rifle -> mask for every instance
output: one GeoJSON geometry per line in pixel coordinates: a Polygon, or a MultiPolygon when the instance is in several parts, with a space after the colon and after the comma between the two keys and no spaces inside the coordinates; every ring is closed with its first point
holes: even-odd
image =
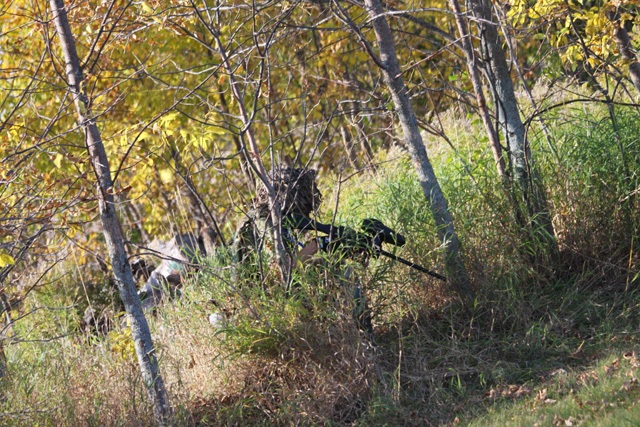
{"type": "Polygon", "coordinates": [[[344,226],[336,226],[323,224],[299,214],[292,213],[283,218],[283,222],[294,229],[305,231],[318,231],[328,235],[320,239],[320,248],[330,252],[338,251],[340,247],[347,247],[352,254],[364,253],[376,258],[381,255],[397,261],[440,280],[447,281],[444,276],[397,256],[382,249],[382,243],[386,243],[401,247],[406,243],[405,237],[383,224],[379,219],[364,219],[361,226],[362,234],[344,226]]]}

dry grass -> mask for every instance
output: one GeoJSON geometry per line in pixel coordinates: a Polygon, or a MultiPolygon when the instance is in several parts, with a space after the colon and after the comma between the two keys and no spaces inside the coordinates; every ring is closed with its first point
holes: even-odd
{"type": "MultiPolygon", "coordinates": [[[[458,130],[457,147],[474,170],[479,189],[470,183],[454,153],[439,146],[438,158],[452,171],[442,179],[464,243],[467,266],[478,296],[472,308],[461,310],[443,283],[381,259],[359,273],[374,313],[373,336],[358,330],[348,311],[335,296],[341,291],[317,282],[301,290],[302,299],[287,298],[276,288],[246,283],[232,291],[223,281],[202,273],[186,284],[183,299],[165,303],[151,322],[162,370],[176,413],[176,425],[441,425],[483,414],[494,405],[482,396],[488,392],[532,389],[559,368],[579,371],[616,343],[635,344],[640,315],[637,303],[639,197],[631,195],[638,178],[612,179],[619,174],[616,152],[610,146],[608,163],[598,160],[607,132],[589,148],[570,139],[557,146],[566,150],[560,159],[548,157],[541,160],[561,251],[552,264],[523,257],[523,243],[512,225],[507,203],[500,198],[489,161],[463,133],[478,134],[477,125],[465,122],[458,130]],[[214,329],[208,322],[208,314],[221,308],[234,315],[227,330],[214,329]]],[[[39,339],[69,334],[55,341],[12,344],[6,350],[11,376],[4,380],[1,424],[9,425],[111,425],[134,426],[154,425],[134,360],[121,357],[108,338],[77,334],[77,310],[40,310],[15,326],[21,337],[39,339]]],[[[342,194],[327,194],[331,208],[339,198],[339,221],[356,227],[362,218],[376,216],[411,239],[397,254],[431,268],[441,263],[432,222],[410,166],[398,160],[384,167],[374,181],[368,177],[342,188],[342,194]]],[[[25,311],[39,305],[64,306],[78,301],[72,289],[78,279],[72,277],[49,293],[37,293],[20,308],[25,311]]]]}

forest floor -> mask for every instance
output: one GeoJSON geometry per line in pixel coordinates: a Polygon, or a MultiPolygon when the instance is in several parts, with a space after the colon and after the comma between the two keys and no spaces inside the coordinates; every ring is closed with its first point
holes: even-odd
{"type": "MultiPolygon", "coordinates": [[[[615,132],[606,120],[607,110],[575,110],[575,120],[553,131],[553,147],[543,138],[535,146],[553,217],[558,253],[549,254],[514,224],[512,208],[501,187],[488,151],[477,147],[478,124],[450,120],[459,131],[456,151],[433,145],[429,147],[464,246],[465,262],[476,293],[472,304],[463,308],[445,283],[383,258],[353,268],[367,294],[373,314],[373,333],[359,330],[339,279],[311,269],[298,272],[296,295],[282,292],[277,275],[266,266],[264,280],[237,280],[229,272],[229,248],[201,261],[201,268],[182,283],[182,298],[165,301],[149,319],[162,373],[175,413],[175,425],[200,426],[235,425],[341,425],[612,426],[639,425],[640,327],[638,239],[640,235],[640,150],[637,112],[620,110],[615,132]],[[221,328],[210,325],[210,314],[223,312],[227,319],[221,328]],[[609,144],[614,133],[618,144],[609,144]]],[[[113,310],[113,290],[90,253],[69,251],[65,260],[30,275],[40,281],[13,311],[10,332],[14,338],[4,349],[7,374],[1,381],[0,425],[49,426],[143,426],[156,424],[138,370],[130,329],[113,310]],[[82,330],[81,319],[89,304],[112,315],[108,334],[82,330]]],[[[397,255],[440,271],[440,248],[434,224],[412,166],[401,148],[378,154],[381,167],[375,176],[362,174],[340,187],[332,177],[321,178],[327,210],[319,218],[358,228],[364,218],[377,218],[409,238],[403,248],[387,248],[397,255]]],[[[100,236],[87,234],[86,240],[101,245],[100,236]]],[[[77,240],[74,249],[87,243],[77,240]]]]}

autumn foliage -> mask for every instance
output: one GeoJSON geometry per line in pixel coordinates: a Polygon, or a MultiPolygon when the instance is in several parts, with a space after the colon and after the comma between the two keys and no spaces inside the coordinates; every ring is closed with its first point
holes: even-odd
{"type": "Polygon", "coordinates": [[[135,338],[124,309],[103,229],[103,201],[112,197],[128,261],[144,259],[154,268],[162,261],[149,247],[184,232],[200,237],[205,229],[215,230],[217,249],[196,257],[158,307],[146,313],[175,425],[378,425],[436,425],[463,422],[499,425],[531,415],[526,422],[599,422],[604,416],[639,417],[628,402],[637,398],[637,307],[640,169],[638,103],[640,68],[636,56],[640,18],[638,1],[479,0],[456,6],[453,1],[386,2],[376,16],[369,1],[278,1],[261,3],[232,0],[68,1],[66,7],[83,77],[78,87],[88,101],[76,111],[65,57],[48,0],[16,0],[0,5],[0,345],[0,425],[152,425],[157,422],[136,361],[135,338]],[[460,264],[468,280],[467,301],[456,288],[383,258],[349,264],[366,292],[373,320],[372,331],[363,331],[351,316],[339,274],[321,269],[261,265],[260,274],[238,274],[231,243],[259,193],[267,211],[275,206],[268,179],[280,165],[314,169],[324,204],[314,213],[320,221],[357,228],[364,218],[378,218],[407,237],[407,244],[393,253],[449,276],[447,247],[452,240],[434,214],[441,211],[426,184],[438,186],[460,242],[460,264]],[[494,29],[524,136],[521,157],[516,157],[485,36],[488,24],[494,29]],[[111,188],[98,188],[102,177],[83,128],[89,120],[97,126],[110,166],[111,188]],[[415,116],[415,134],[435,177],[421,176],[397,97],[404,96],[415,116]],[[393,74],[374,24],[385,17],[400,67],[393,74]],[[613,393],[628,413],[621,413],[587,393],[589,385],[603,386],[604,401],[613,393]],[[527,412],[507,408],[512,403],[527,405],[527,412]],[[567,406],[574,395],[580,410],[567,406]]]}

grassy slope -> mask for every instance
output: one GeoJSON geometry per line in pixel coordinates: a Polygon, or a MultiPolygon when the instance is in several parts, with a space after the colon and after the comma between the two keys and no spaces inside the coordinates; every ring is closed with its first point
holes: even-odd
{"type": "MultiPolygon", "coordinates": [[[[477,417],[461,415],[455,422],[463,420],[466,424],[474,426],[566,425],[597,426],[632,426],[640,424],[640,408],[637,403],[640,396],[637,377],[640,372],[636,349],[624,352],[620,351],[612,351],[605,355],[599,356],[597,361],[576,371],[559,370],[552,373],[550,377],[533,389],[527,387],[493,390],[487,393],[482,402],[476,404],[485,406],[487,413],[477,417]]],[[[638,348],[636,345],[627,348],[638,348]]]]}
{"type": "MultiPolygon", "coordinates": [[[[151,322],[180,425],[287,424],[432,425],[457,423],[479,425],[584,425],[633,425],[639,421],[634,350],[640,352],[637,334],[640,323],[637,286],[638,258],[633,248],[638,236],[638,199],[630,195],[640,185],[636,171],[640,170],[639,124],[633,112],[621,114],[616,135],[598,110],[565,111],[549,120],[555,125],[550,145],[542,137],[534,148],[547,187],[562,255],[554,263],[534,257],[535,243],[525,241],[514,228],[508,204],[503,200],[479,124],[455,117],[447,118],[457,153],[430,141],[432,156],[464,242],[467,262],[477,293],[476,305],[468,311],[461,310],[440,282],[381,259],[366,270],[358,270],[375,310],[373,338],[367,337],[355,327],[334,280],[314,281],[312,272],[301,279],[300,298],[285,298],[275,285],[231,287],[227,270],[204,270],[186,284],[182,300],[165,306],[151,322]],[[207,324],[208,313],[222,308],[234,317],[224,333],[207,324]]],[[[108,337],[84,336],[76,332],[78,310],[39,310],[18,323],[15,330],[30,340],[69,334],[50,342],[35,341],[6,348],[11,377],[5,380],[0,422],[7,425],[146,425],[152,422],[125,330],[116,330],[108,337]]],[[[401,151],[392,151],[379,160],[391,160],[376,178],[365,177],[343,184],[339,200],[339,221],[356,226],[363,217],[377,217],[411,238],[397,254],[437,269],[440,262],[431,219],[410,166],[401,151]]],[[[67,274],[67,266],[57,272],[62,281],[38,292],[26,307],[64,306],[87,298],[78,281],[83,271],[67,274]]],[[[337,194],[326,194],[324,217],[331,217],[337,194]]],[[[226,265],[223,259],[206,261],[213,267],[226,265]]],[[[336,188],[326,176],[322,188],[336,188]]]]}

